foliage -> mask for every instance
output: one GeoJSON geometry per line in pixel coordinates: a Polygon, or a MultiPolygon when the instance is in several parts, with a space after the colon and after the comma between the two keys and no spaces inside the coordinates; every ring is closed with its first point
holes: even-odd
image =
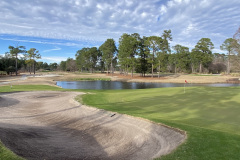
{"type": "Polygon", "coordinates": [[[195,47],[192,51],[191,55],[192,63],[193,63],[192,65],[196,67],[198,64],[199,66],[199,72],[202,73],[203,67],[208,67],[212,61],[212,52],[211,50],[215,47],[209,38],[203,38],[201,39],[200,39],[195,47]]]}
{"type": "Polygon", "coordinates": [[[109,66],[111,69],[112,74],[113,72],[113,60],[116,59],[115,55],[116,57],[117,48],[115,44],[115,41],[112,39],[107,39],[99,48],[100,51],[102,56],[102,61],[103,59],[105,66],[106,64],[107,72],[108,74],[109,70],[109,66]]]}
{"type": "Polygon", "coordinates": [[[72,58],[68,58],[66,62],[66,69],[67,71],[71,71],[72,72],[77,71],[77,67],[76,60],[75,60],[72,58]]]}
{"type": "Polygon", "coordinates": [[[175,73],[180,72],[189,72],[191,63],[190,56],[189,48],[178,44],[174,46],[173,47],[174,53],[170,55],[169,56],[169,63],[173,68],[174,66],[174,71],[175,73]]]}
{"type": "Polygon", "coordinates": [[[226,65],[227,67],[227,72],[230,73],[230,67],[232,72],[240,72],[240,27],[233,38],[226,39],[220,48],[227,51],[228,55],[223,58],[219,55],[213,55],[211,50],[215,47],[209,38],[203,38],[199,40],[190,53],[189,48],[178,44],[172,47],[175,52],[171,53],[169,41],[172,40],[171,30],[164,30],[161,36],[156,36],[142,37],[137,33],[130,34],[124,33],[119,40],[119,45],[118,50],[113,39],[107,39],[100,47],[82,48],[76,52],[76,60],[72,58],[69,58],[65,61],[63,61],[59,64],[54,63],[49,65],[50,64],[34,61],[40,56],[35,48],[31,48],[26,55],[25,59],[23,58],[18,58],[18,54],[26,52],[24,46],[9,46],[10,53],[0,57],[0,70],[7,71],[9,75],[13,70],[14,65],[16,71],[20,69],[26,71],[27,65],[29,66],[33,65],[36,70],[42,69],[45,70],[55,70],[59,69],[63,71],[75,71],[80,70],[81,72],[85,71],[92,72],[100,71],[103,72],[107,69],[107,73],[111,72],[112,73],[116,70],[124,71],[126,75],[130,70],[133,76],[133,72],[140,73],[144,77],[146,72],[151,73],[153,78],[153,73],[157,71],[160,78],[160,72],[190,73],[203,72],[218,73],[226,71],[226,65]],[[12,64],[14,60],[16,64],[12,64]],[[222,58],[223,61],[219,62],[222,58]]]}
{"type": "Polygon", "coordinates": [[[58,66],[58,64],[56,63],[50,63],[49,66],[50,70],[53,71],[57,70],[58,66]]]}
{"type": "Polygon", "coordinates": [[[9,52],[11,56],[15,58],[15,72],[17,76],[18,68],[18,55],[21,53],[25,53],[26,52],[25,47],[26,46],[14,46],[16,47],[12,46],[7,47],[9,48],[10,52],[9,52]]]}
{"type": "Polygon", "coordinates": [[[139,51],[137,61],[136,67],[136,71],[137,73],[141,73],[143,77],[144,75],[145,77],[145,73],[148,72],[149,68],[151,68],[151,64],[149,63],[148,62],[149,57],[150,53],[150,51],[148,47],[146,45],[147,37],[144,36],[143,38],[140,38],[139,47],[139,51]]]}
{"type": "Polygon", "coordinates": [[[135,33],[130,35],[125,33],[124,33],[119,40],[119,48],[118,53],[119,63],[124,70],[125,70],[126,74],[128,73],[128,68],[130,68],[133,76],[133,71],[136,66],[136,57],[138,53],[139,46],[140,40],[141,39],[139,34],[135,33]]]}
{"type": "MultiPolygon", "coordinates": [[[[15,64],[16,66],[16,62],[14,57],[13,57],[8,53],[4,54],[6,55],[0,57],[0,71],[6,71],[8,75],[11,74],[16,71],[15,64]]],[[[21,59],[18,59],[17,62],[18,63],[17,67],[18,67],[17,69],[19,70],[22,66],[23,65],[25,64],[25,60],[21,59]]]]}
{"type": "Polygon", "coordinates": [[[237,43],[237,41],[236,40],[232,38],[227,38],[229,39],[226,39],[222,45],[220,47],[221,50],[226,50],[228,52],[228,56],[227,60],[228,58],[227,62],[228,60],[227,70],[227,74],[230,74],[230,59],[231,55],[233,55],[235,50],[235,46],[237,43]]]}
{"type": "Polygon", "coordinates": [[[27,58],[26,62],[29,66],[29,71],[31,75],[31,68],[33,64],[33,71],[35,75],[36,66],[36,62],[35,59],[40,59],[41,57],[41,55],[40,55],[38,50],[34,48],[30,48],[27,52],[27,54],[25,54],[26,60],[27,58]]]}
{"type": "Polygon", "coordinates": [[[61,61],[60,64],[60,70],[65,71],[66,71],[66,61],[61,61]]]}
{"type": "MultiPolygon", "coordinates": [[[[157,36],[150,36],[150,38],[149,36],[145,42],[145,45],[148,46],[148,47],[151,52],[149,53],[151,53],[149,57],[148,62],[152,64],[152,76],[153,78],[153,74],[156,63],[156,54],[159,53],[159,52],[161,45],[163,42],[162,38],[157,36]]],[[[159,55],[161,54],[158,54],[158,57],[160,57],[159,55]]]]}
{"type": "Polygon", "coordinates": [[[82,48],[82,49],[77,51],[76,56],[76,62],[80,70],[83,71],[83,69],[90,71],[90,69],[93,74],[93,71],[96,67],[99,54],[99,50],[95,47],[91,47],[93,48],[82,48]]]}

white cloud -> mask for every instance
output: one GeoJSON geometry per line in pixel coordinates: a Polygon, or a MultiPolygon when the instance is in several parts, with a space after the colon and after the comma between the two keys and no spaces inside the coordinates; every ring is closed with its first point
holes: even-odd
{"type": "Polygon", "coordinates": [[[37,61],[43,61],[49,63],[56,63],[54,62],[59,63],[62,61],[66,61],[67,59],[68,58],[70,57],[59,57],[60,56],[54,57],[49,57],[43,56],[45,57],[40,57],[42,58],[37,61]]]}
{"type": "Polygon", "coordinates": [[[56,47],[52,49],[43,50],[42,52],[45,52],[43,53],[54,51],[61,50],[61,48],[60,47],[56,47]]]}
{"type": "MultiPolygon", "coordinates": [[[[84,42],[91,44],[102,43],[108,38],[113,38],[117,41],[123,33],[138,33],[143,36],[157,35],[161,35],[164,29],[171,29],[173,34],[173,40],[177,43],[195,45],[199,39],[206,37],[211,38],[218,47],[225,37],[231,37],[240,25],[240,12],[239,8],[240,4],[240,0],[233,0],[229,1],[223,0],[170,0],[166,1],[160,0],[148,0],[144,1],[132,0],[121,0],[117,1],[107,0],[71,0],[67,1],[61,0],[42,1],[16,0],[1,0],[0,5],[0,34],[7,34],[23,36],[39,37],[57,39],[74,40],[84,42]]],[[[75,46],[80,44],[71,43],[66,44],[60,44],[67,46],[75,46]]],[[[34,43],[46,43],[44,42],[34,41],[34,43]]],[[[56,42],[47,42],[51,44],[56,42]]]]}

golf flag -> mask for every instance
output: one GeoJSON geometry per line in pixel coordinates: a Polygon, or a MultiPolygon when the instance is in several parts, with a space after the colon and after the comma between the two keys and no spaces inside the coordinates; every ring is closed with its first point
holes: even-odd
{"type": "Polygon", "coordinates": [[[186,83],[188,83],[186,79],[185,82],[186,83]]]}

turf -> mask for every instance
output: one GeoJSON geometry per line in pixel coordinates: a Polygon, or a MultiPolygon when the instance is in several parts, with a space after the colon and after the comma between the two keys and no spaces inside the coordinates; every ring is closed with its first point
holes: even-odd
{"type": "Polygon", "coordinates": [[[205,160],[234,159],[239,159],[240,155],[240,109],[240,87],[229,88],[197,87],[186,88],[186,93],[183,92],[183,88],[165,88],[155,89],[133,90],[122,90],[118,91],[114,90],[102,91],[95,91],[95,94],[90,94],[84,95],[82,99],[85,104],[108,110],[145,118],[157,122],[166,124],[187,131],[188,137],[187,141],[182,145],[173,153],[161,158],[165,160],[180,159],[184,160],[189,159],[200,160],[207,159],[205,160]]]}
{"type": "Polygon", "coordinates": [[[56,91],[67,90],[65,89],[64,89],[52,86],[44,85],[13,85],[11,86],[7,85],[5,86],[1,86],[0,88],[0,92],[10,92],[25,91],[43,91],[47,90],[56,91]]]}
{"type": "Polygon", "coordinates": [[[23,159],[15,154],[9,150],[3,145],[1,141],[0,142],[0,160],[23,160],[23,159]]]}
{"type": "MultiPolygon", "coordinates": [[[[154,89],[132,90],[99,90],[95,91],[85,90],[83,91],[91,94],[86,94],[81,97],[83,103],[95,107],[131,115],[145,118],[157,122],[166,124],[187,131],[188,139],[176,150],[170,154],[161,158],[161,160],[191,160],[220,160],[232,160],[239,159],[240,155],[240,94],[240,88],[238,87],[219,88],[209,87],[193,87],[189,88],[186,88],[186,93],[184,93],[183,88],[164,88],[154,89]]],[[[55,87],[40,85],[23,85],[19,86],[13,86],[12,90],[9,86],[0,87],[0,92],[22,91],[43,90],[58,90],[65,91],[67,90],[55,87]]],[[[0,156],[4,154],[13,154],[6,149],[0,144],[0,156]]]]}

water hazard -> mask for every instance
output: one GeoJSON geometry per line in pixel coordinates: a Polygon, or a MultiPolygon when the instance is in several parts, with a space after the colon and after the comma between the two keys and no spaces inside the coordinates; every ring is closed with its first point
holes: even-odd
{"type": "Polygon", "coordinates": [[[176,87],[184,87],[185,84],[187,86],[185,87],[196,86],[200,86],[219,87],[229,87],[240,86],[240,84],[221,83],[211,84],[192,84],[186,83],[188,84],[172,83],[156,83],[136,82],[130,82],[110,81],[57,81],[57,85],[63,88],[68,89],[88,89],[99,90],[103,89],[110,90],[129,89],[138,89],[157,88],[176,87]]]}

